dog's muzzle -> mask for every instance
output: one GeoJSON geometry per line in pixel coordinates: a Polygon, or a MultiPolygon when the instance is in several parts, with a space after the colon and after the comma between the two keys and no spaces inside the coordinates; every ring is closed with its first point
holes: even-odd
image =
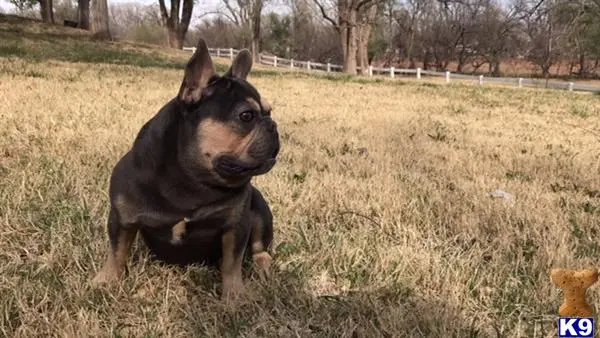
{"type": "Polygon", "coordinates": [[[280,150],[279,136],[276,123],[272,119],[267,117],[261,121],[261,125],[259,126],[262,130],[249,147],[247,151],[248,156],[253,161],[243,161],[234,156],[225,154],[214,159],[213,165],[222,176],[252,176],[261,175],[271,170],[276,162],[276,158],[280,150]]]}

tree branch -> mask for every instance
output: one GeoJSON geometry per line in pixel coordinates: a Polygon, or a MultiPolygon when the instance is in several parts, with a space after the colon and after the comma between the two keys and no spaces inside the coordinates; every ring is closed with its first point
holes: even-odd
{"type": "Polygon", "coordinates": [[[171,13],[170,18],[174,25],[176,27],[179,22],[179,12],[180,0],[170,0],[171,8],[170,7],[171,13]]]}
{"type": "Polygon", "coordinates": [[[209,15],[215,15],[222,16],[226,16],[226,14],[219,12],[221,11],[216,10],[215,11],[211,11],[203,12],[200,14],[196,15],[195,19],[201,19],[209,15]]]}
{"type": "Polygon", "coordinates": [[[183,8],[182,15],[180,23],[180,30],[179,35],[180,33],[183,37],[186,34],[191,20],[193,9],[194,4],[194,0],[183,0],[183,8]]]}
{"type": "Polygon", "coordinates": [[[222,0],[225,5],[227,9],[230,13],[231,15],[230,17],[224,14],[227,17],[231,20],[237,25],[241,25],[241,19],[238,15],[238,14],[228,1],[230,0],[222,0]]]}
{"type": "Polygon", "coordinates": [[[324,7],[318,0],[314,0],[314,2],[319,8],[324,19],[331,23],[335,29],[339,31],[340,28],[338,23],[328,16],[324,7]]]}
{"type": "Polygon", "coordinates": [[[160,8],[161,16],[163,20],[163,23],[166,24],[169,20],[169,16],[165,5],[164,0],[159,0],[159,4],[160,8]]]}
{"type": "Polygon", "coordinates": [[[373,0],[362,0],[357,4],[356,9],[357,12],[361,10],[362,7],[367,5],[373,2],[373,0]]]}

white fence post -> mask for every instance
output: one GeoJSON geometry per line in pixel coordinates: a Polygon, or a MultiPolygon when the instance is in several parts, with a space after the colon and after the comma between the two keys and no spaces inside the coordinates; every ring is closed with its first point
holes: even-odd
{"type": "Polygon", "coordinates": [[[233,60],[233,55],[234,57],[233,52],[233,48],[231,48],[229,49],[230,59],[233,60]]]}
{"type": "Polygon", "coordinates": [[[290,59],[290,69],[293,69],[294,67],[294,60],[292,59],[290,59]]]}
{"type": "Polygon", "coordinates": [[[310,70],[311,68],[311,62],[309,61],[307,61],[307,70],[310,70]]]}
{"type": "Polygon", "coordinates": [[[421,68],[417,68],[417,74],[416,72],[417,79],[421,79],[421,68]]]}
{"type": "Polygon", "coordinates": [[[329,63],[327,63],[326,67],[326,71],[329,72],[331,71],[331,64],[329,63]]]}
{"type": "Polygon", "coordinates": [[[395,75],[395,69],[394,67],[390,67],[390,77],[392,77],[392,79],[395,75]]]}
{"type": "Polygon", "coordinates": [[[275,67],[277,67],[277,56],[274,56],[273,61],[274,68],[275,67]]]}
{"type": "Polygon", "coordinates": [[[573,91],[574,87],[574,83],[573,82],[569,82],[568,85],[568,89],[569,91],[573,91]]]}
{"type": "Polygon", "coordinates": [[[481,75],[479,77],[479,85],[483,85],[484,81],[484,77],[485,76],[481,75]]]}
{"type": "Polygon", "coordinates": [[[519,78],[518,81],[518,88],[522,88],[523,84],[523,78],[519,78]]]}
{"type": "Polygon", "coordinates": [[[220,58],[220,48],[217,48],[216,50],[217,54],[216,52],[218,58],[219,56],[220,58]]]}
{"type": "Polygon", "coordinates": [[[368,71],[369,75],[369,76],[373,76],[373,69],[372,65],[369,65],[368,71]]]}
{"type": "Polygon", "coordinates": [[[449,83],[450,81],[450,71],[446,71],[445,73],[446,83],[449,83]]]}

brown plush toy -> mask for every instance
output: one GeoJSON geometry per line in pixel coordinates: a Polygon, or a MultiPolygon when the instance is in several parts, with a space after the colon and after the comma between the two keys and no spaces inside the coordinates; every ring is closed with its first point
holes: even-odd
{"type": "Polygon", "coordinates": [[[563,290],[564,296],[564,300],[559,309],[559,315],[562,317],[589,317],[593,315],[594,311],[591,305],[586,301],[586,292],[588,288],[598,281],[599,275],[597,270],[588,269],[580,270],[558,269],[551,270],[551,279],[553,283],[563,290]]]}

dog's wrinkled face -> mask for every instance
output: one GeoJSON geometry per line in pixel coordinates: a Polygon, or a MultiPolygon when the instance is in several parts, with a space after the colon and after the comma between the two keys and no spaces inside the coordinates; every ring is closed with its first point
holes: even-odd
{"type": "Polygon", "coordinates": [[[194,157],[196,163],[213,174],[218,179],[227,183],[243,182],[254,176],[266,173],[274,166],[279,150],[279,136],[276,123],[271,119],[271,106],[246,79],[252,65],[252,58],[247,50],[241,51],[233,62],[231,67],[222,77],[216,74],[206,45],[201,40],[194,55],[187,66],[179,97],[185,111],[186,140],[188,157],[194,157]]]}

